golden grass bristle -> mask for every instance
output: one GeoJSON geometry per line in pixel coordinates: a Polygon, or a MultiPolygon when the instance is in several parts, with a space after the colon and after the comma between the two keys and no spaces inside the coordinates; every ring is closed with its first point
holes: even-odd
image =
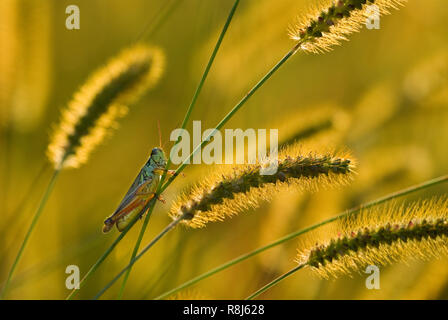
{"type": "Polygon", "coordinates": [[[93,74],[74,96],[67,109],[63,112],[60,124],[53,134],[47,153],[55,168],[78,167],[86,162],[93,149],[103,141],[110,129],[116,126],[116,120],[126,114],[128,105],[133,102],[147,89],[156,84],[162,74],[164,63],[164,55],[160,49],[141,45],[136,46],[126,49],[93,74]]]}
{"type": "Polygon", "coordinates": [[[345,155],[329,152],[321,154],[303,152],[300,146],[296,144],[281,151],[278,156],[279,161],[277,173],[272,175],[260,175],[261,163],[232,166],[222,166],[220,170],[216,170],[203,181],[189,191],[180,196],[174,203],[169,214],[174,219],[180,216],[184,217],[183,223],[189,227],[198,228],[203,227],[210,222],[223,220],[245,210],[258,207],[260,202],[272,199],[273,195],[291,190],[300,191],[308,190],[313,191],[323,188],[336,187],[348,183],[353,176],[354,161],[345,155]]]}
{"type": "Polygon", "coordinates": [[[406,261],[411,258],[428,259],[448,254],[448,202],[445,198],[416,202],[409,206],[389,204],[364,210],[360,214],[342,219],[335,223],[325,226],[307,234],[302,240],[298,251],[297,262],[308,266],[324,278],[335,277],[345,274],[350,275],[354,272],[363,272],[368,265],[386,265],[396,262],[406,261]]]}
{"type": "Polygon", "coordinates": [[[369,16],[369,5],[377,5],[380,15],[389,14],[389,9],[397,9],[404,4],[408,0],[318,0],[314,7],[306,14],[297,18],[296,24],[290,27],[290,35],[292,39],[297,41],[300,49],[307,52],[318,53],[325,52],[331,50],[333,46],[340,44],[341,40],[347,40],[346,36],[359,31],[364,24],[369,16]]]}

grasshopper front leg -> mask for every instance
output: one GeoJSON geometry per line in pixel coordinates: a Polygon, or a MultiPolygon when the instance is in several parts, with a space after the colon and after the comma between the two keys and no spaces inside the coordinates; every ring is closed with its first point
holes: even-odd
{"type": "MultiPolygon", "coordinates": [[[[168,177],[177,176],[180,175],[174,170],[161,169],[157,168],[159,169],[154,169],[154,171],[156,174],[163,175],[161,174],[166,173],[168,177]]],[[[182,176],[186,176],[182,173],[181,174],[182,176]]]]}

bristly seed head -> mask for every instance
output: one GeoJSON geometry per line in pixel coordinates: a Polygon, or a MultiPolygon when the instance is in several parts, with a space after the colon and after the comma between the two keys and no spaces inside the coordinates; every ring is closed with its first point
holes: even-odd
{"type": "Polygon", "coordinates": [[[328,51],[335,45],[339,44],[341,40],[347,40],[346,36],[359,30],[372,13],[368,6],[375,5],[379,10],[378,14],[388,14],[391,8],[396,9],[408,0],[319,0],[315,10],[311,13],[303,17],[297,19],[297,23],[290,28],[290,37],[298,42],[297,46],[300,50],[316,53],[328,51]]]}
{"type": "Polygon", "coordinates": [[[315,244],[306,249],[307,245],[299,246],[298,263],[308,265],[320,275],[326,278],[343,274],[350,274],[354,271],[362,271],[368,265],[383,265],[411,258],[421,258],[426,259],[448,253],[448,204],[445,199],[439,200],[433,200],[416,203],[409,207],[403,207],[399,208],[392,206],[374,209],[367,209],[358,216],[348,217],[339,222],[334,228],[336,232],[329,230],[321,230],[322,237],[311,234],[309,235],[315,244]],[[315,240],[323,237],[327,239],[315,240]]]}
{"type": "Polygon", "coordinates": [[[309,190],[313,191],[319,188],[334,187],[345,184],[352,178],[354,164],[353,160],[330,153],[321,155],[297,153],[298,146],[294,145],[279,154],[278,168],[276,173],[271,175],[260,175],[262,164],[246,165],[241,165],[225,169],[221,172],[213,174],[196,187],[179,198],[172,207],[170,213],[173,218],[183,216],[184,224],[194,228],[204,227],[208,222],[221,221],[244,210],[258,207],[261,201],[270,199],[276,193],[280,193],[290,189],[299,190],[309,190]]]}
{"type": "Polygon", "coordinates": [[[103,141],[110,129],[116,126],[116,120],[126,114],[127,110],[126,106],[134,101],[148,88],[154,85],[163,73],[164,57],[161,49],[138,45],[124,51],[92,75],[74,96],[67,109],[63,112],[61,122],[52,137],[47,154],[56,169],[68,167],[77,167],[86,162],[91,151],[103,141]]]}

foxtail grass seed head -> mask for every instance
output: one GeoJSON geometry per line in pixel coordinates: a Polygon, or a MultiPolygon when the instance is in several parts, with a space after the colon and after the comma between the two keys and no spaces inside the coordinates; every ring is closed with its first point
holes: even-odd
{"type": "Polygon", "coordinates": [[[224,167],[220,170],[216,170],[205,180],[181,196],[172,206],[170,214],[173,219],[182,216],[184,224],[190,227],[197,228],[204,227],[208,222],[221,221],[247,209],[258,207],[261,201],[269,201],[275,194],[287,191],[291,189],[297,191],[309,190],[314,191],[321,188],[334,187],[346,184],[352,177],[354,165],[354,161],[345,156],[332,153],[318,154],[304,153],[298,145],[294,145],[279,152],[278,171],[272,175],[261,175],[260,170],[264,167],[262,163],[224,167]]]}
{"type": "Polygon", "coordinates": [[[368,265],[385,265],[410,259],[428,259],[448,254],[448,201],[444,198],[417,202],[409,206],[385,205],[379,207],[368,209],[355,216],[349,216],[330,226],[307,234],[299,248],[297,262],[308,266],[324,278],[335,277],[344,274],[350,275],[354,272],[363,272],[368,265]]]}
{"type": "Polygon", "coordinates": [[[57,169],[68,167],[78,167],[86,162],[93,149],[102,142],[110,130],[116,126],[116,120],[126,114],[128,105],[132,103],[147,89],[155,85],[163,72],[164,62],[164,55],[159,48],[137,45],[122,52],[93,74],[74,96],[67,109],[63,112],[61,122],[53,134],[47,153],[49,158],[57,169]]]}
{"type": "Polygon", "coordinates": [[[380,15],[389,14],[389,9],[397,9],[404,4],[408,0],[318,0],[314,8],[307,14],[298,18],[296,24],[290,27],[290,37],[298,42],[298,48],[304,51],[315,53],[319,53],[329,51],[334,45],[339,45],[341,40],[347,40],[346,36],[350,35],[351,33],[358,32],[372,13],[370,5],[375,5],[378,10],[380,15]]]}

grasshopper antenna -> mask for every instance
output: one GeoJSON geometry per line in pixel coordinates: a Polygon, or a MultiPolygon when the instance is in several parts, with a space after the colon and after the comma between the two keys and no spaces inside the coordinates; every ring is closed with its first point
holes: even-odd
{"type": "Polygon", "coordinates": [[[157,120],[157,124],[159,137],[159,147],[162,148],[163,148],[162,143],[162,136],[161,131],[160,122],[161,121],[157,120]]]}

